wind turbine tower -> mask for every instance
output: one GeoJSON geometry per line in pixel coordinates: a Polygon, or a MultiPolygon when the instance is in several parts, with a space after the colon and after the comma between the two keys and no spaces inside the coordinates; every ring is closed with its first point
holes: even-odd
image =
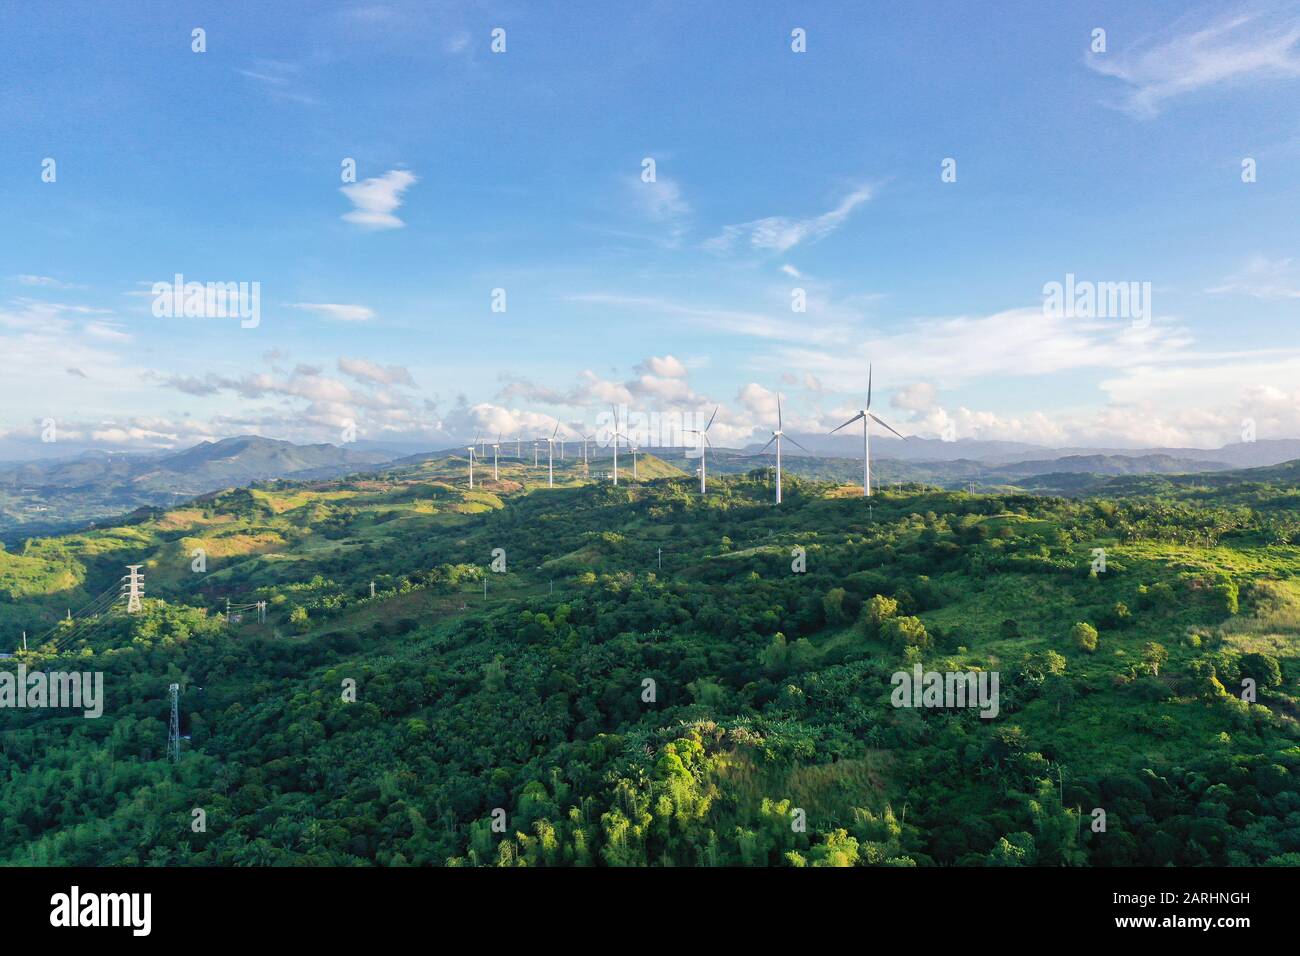
{"type": "Polygon", "coordinates": [[[869,380],[866,407],[858,411],[856,415],[830,432],[832,434],[859,420],[863,423],[864,468],[863,473],[863,497],[870,497],[872,493],[871,488],[870,456],[869,449],[869,422],[873,421],[889,430],[900,438],[904,437],[875,414],[870,411],[872,396],[872,369],[869,364],[869,380]]]}
{"type": "Polygon", "coordinates": [[[715,406],[715,410],[704,430],[689,429],[689,432],[700,435],[700,452],[701,462],[698,470],[700,477],[700,494],[706,494],[706,474],[705,459],[706,455],[711,449],[711,443],[707,434],[716,416],[719,406],[715,406]]]}
{"type": "MultiPolygon", "coordinates": [[[[474,484],[474,471],[475,449],[475,444],[468,447],[469,477],[469,488],[473,490],[474,484]]],[[[477,438],[475,441],[477,445],[477,438]]]]}
{"type": "Polygon", "coordinates": [[[553,487],[553,466],[556,437],[559,426],[558,421],[551,437],[546,439],[548,447],[548,488],[553,487]]]}
{"type": "Polygon", "coordinates": [[[776,483],[775,502],[779,505],[782,501],[782,474],[781,441],[784,437],[797,447],[808,453],[808,449],[798,443],[793,437],[785,435],[783,429],[783,420],[779,392],[777,396],[778,414],[778,428],[772,432],[772,437],[767,444],[756,454],[761,455],[775,443],[776,451],[776,483]]]}

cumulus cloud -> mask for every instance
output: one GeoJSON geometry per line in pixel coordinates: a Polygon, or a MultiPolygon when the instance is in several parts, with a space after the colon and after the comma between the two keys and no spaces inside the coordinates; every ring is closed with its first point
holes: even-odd
{"type": "Polygon", "coordinates": [[[401,228],[406,224],[393,213],[402,203],[402,196],[406,189],[419,180],[415,175],[405,170],[391,170],[381,176],[367,179],[362,182],[343,186],[340,190],[351,201],[355,208],[342,216],[343,220],[367,229],[375,230],[401,228]]]}
{"type": "Polygon", "coordinates": [[[684,378],[689,374],[686,366],[678,359],[670,354],[662,357],[651,356],[645,359],[638,368],[652,375],[664,378],[684,378]]]}

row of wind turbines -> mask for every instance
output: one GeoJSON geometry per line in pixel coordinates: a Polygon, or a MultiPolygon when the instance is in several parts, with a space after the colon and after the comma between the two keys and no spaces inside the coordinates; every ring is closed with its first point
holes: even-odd
{"type": "MultiPolygon", "coordinates": [[[[873,421],[905,441],[904,436],[871,411],[873,370],[869,364],[867,400],[864,407],[851,418],[828,433],[834,434],[858,421],[862,421],[863,437],[863,497],[870,497],[872,493],[870,462],[869,425],[873,421]]],[[[784,432],[780,393],[776,397],[778,421],[777,429],[773,430],[769,440],[760,451],[748,457],[760,457],[775,444],[775,503],[782,503],[782,466],[781,443],[785,439],[809,454],[813,453],[784,432]]],[[[690,431],[701,436],[700,492],[704,495],[707,491],[706,476],[706,454],[713,449],[707,433],[717,415],[717,407],[704,429],[690,431]]]]}
{"type": "MultiPolygon", "coordinates": [[[[830,431],[832,435],[858,421],[862,421],[863,443],[863,497],[872,496],[869,431],[872,421],[902,439],[906,438],[871,410],[873,370],[869,364],[867,400],[864,407],[848,420],[830,431]]],[[[760,457],[775,445],[775,503],[782,503],[782,439],[788,441],[808,454],[813,453],[784,432],[781,399],[777,392],[777,428],[771,432],[771,438],[757,453],[744,457],[760,457]]],[[[700,494],[707,494],[707,456],[714,449],[708,435],[719,409],[716,407],[704,429],[689,429],[688,434],[699,435],[700,457],[700,494]]],[[[558,422],[550,437],[539,435],[534,442],[534,467],[539,467],[538,457],[541,440],[546,442],[548,453],[548,488],[554,488],[554,453],[557,440],[564,460],[564,438],[557,439],[560,427],[558,422]]],[[[639,450],[619,429],[617,408],[614,408],[613,455],[613,484],[618,485],[618,457],[620,440],[626,440],[633,458],[633,479],[637,478],[637,454],[639,450]]],[[[475,447],[491,448],[493,452],[493,479],[499,480],[498,457],[502,441],[498,434],[498,441],[488,446],[479,436],[469,447],[469,487],[474,488],[475,447]]],[[[584,471],[589,474],[588,443],[596,437],[592,434],[578,437],[582,443],[584,471]]],[[[523,460],[523,436],[506,440],[516,442],[518,459],[523,460]]]]}
{"type": "MultiPolygon", "coordinates": [[[[545,442],[548,453],[548,488],[554,488],[554,472],[555,446],[559,444],[561,461],[565,460],[565,439],[558,436],[561,425],[557,422],[551,435],[538,434],[533,441],[534,467],[539,467],[539,454],[541,442],[545,442]]],[[[477,457],[485,457],[487,448],[491,447],[493,455],[493,481],[499,480],[499,459],[503,436],[499,432],[497,441],[489,445],[480,435],[476,437],[473,444],[468,446],[469,488],[474,488],[474,464],[477,457]]],[[[638,456],[640,449],[618,429],[618,410],[614,407],[613,454],[613,483],[617,486],[619,477],[618,458],[620,440],[626,441],[633,460],[632,476],[635,481],[638,477],[638,456]]],[[[596,434],[579,435],[577,440],[581,442],[584,473],[589,474],[590,470],[588,452],[589,443],[595,440],[596,434]]],[[[505,440],[505,444],[516,443],[516,458],[523,461],[523,435],[505,440]]]]}

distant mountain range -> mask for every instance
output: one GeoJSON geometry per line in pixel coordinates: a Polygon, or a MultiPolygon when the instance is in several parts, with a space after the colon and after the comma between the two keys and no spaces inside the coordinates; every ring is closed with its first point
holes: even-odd
{"type": "MultiPolygon", "coordinates": [[[[238,436],[176,452],[118,453],[88,451],[73,457],[0,464],[0,541],[60,530],[123,514],[144,506],[166,506],[201,494],[272,479],[319,480],[385,468],[407,467],[434,458],[465,454],[463,447],[405,455],[409,449],[370,444],[339,447],[329,444],[304,445],[254,436],[238,436]]],[[[1081,493],[1099,488],[1105,480],[1126,476],[1193,475],[1239,468],[1272,466],[1300,459],[1300,440],[1269,440],[1232,444],[1219,449],[1050,449],[1025,443],[884,438],[873,435],[873,473],[878,483],[917,481],[949,487],[1019,487],[1044,493],[1081,493]]],[[[861,442],[799,434],[796,439],[817,454],[807,455],[790,448],[783,456],[787,472],[807,478],[852,482],[861,481],[861,442]]],[[[774,463],[772,454],[754,456],[760,445],[745,450],[717,449],[709,464],[710,471],[736,473],[774,463]]],[[[695,471],[699,459],[680,449],[653,449],[659,458],[689,474],[695,471]]],[[[609,459],[609,448],[592,448],[594,459],[609,459]]]]}
{"type": "MultiPolygon", "coordinates": [[[[1212,449],[1168,447],[1118,448],[1075,447],[1055,448],[1025,443],[963,439],[952,442],[914,437],[903,439],[873,433],[871,443],[873,459],[893,459],[903,461],[954,461],[963,459],[990,464],[1008,465],[1023,462],[1057,460],[1068,457],[1093,457],[1097,456],[1145,459],[1152,456],[1213,463],[1218,467],[1244,468],[1268,466],[1300,458],[1300,439],[1277,439],[1235,443],[1212,449]]],[[[817,434],[790,433],[814,454],[861,459],[862,438],[860,431],[847,438],[817,434]]],[[[741,450],[750,454],[761,448],[763,443],[755,443],[741,450]]],[[[782,453],[797,457],[804,453],[786,446],[782,453]]]]}
{"type": "Polygon", "coordinates": [[[87,452],[75,457],[0,465],[0,533],[21,526],[30,534],[128,512],[142,506],[171,505],[178,500],[221,489],[276,478],[320,479],[340,476],[389,459],[390,454],[373,450],[360,451],[328,444],[304,445],[253,436],[241,436],[214,442],[204,442],[180,453],[121,453],[87,452]]]}

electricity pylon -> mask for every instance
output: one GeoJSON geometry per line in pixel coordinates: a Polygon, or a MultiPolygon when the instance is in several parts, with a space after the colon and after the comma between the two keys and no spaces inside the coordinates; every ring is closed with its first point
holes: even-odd
{"type": "Polygon", "coordinates": [[[168,757],[172,762],[178,762],[180,755],[180,744],[178,707],[179,683],[171,683],[169,687],[170,709],[170,717],[168,743],[167,747],[168,757]]]}
{"type": "Polygon", "coordinates": [[[139,613],[142,609],[141,599],[143,595],[144,578],[139,569],[143,565],[129,565],[128,570],[128,575],[123,578],[122,592],[127,598],[127,613],[139,613]]]}

